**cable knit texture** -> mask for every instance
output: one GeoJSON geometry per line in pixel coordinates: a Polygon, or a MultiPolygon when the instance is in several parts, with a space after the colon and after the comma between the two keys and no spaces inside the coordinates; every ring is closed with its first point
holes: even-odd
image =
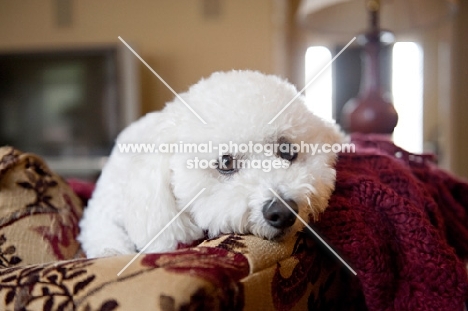
{"type": "Polygon", "coordinates": [[[468,259],[468,184],[436,168],[430,156],[413,155],[399,148],[392,143],[379,136],[367,136],[353,135],[352,140],[356,145],[357,154],[342,154],[337,164],[337,184],[328,209],[315,225],[324,237],[339,250],[357,272],[361,287],[369,310],[463,310],[464,301],[468,298],[467,271],[462,261],[468,259]]]}

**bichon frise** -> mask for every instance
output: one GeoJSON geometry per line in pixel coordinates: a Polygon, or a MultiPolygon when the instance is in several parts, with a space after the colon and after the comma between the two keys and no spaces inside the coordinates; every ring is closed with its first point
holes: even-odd
{"type": "Polygon", "coordinates": [[[211,237],[224,233],[252,234],[266,239],[277,240],[301,229],[303,225],[284,203],[288,204],[303,219],[315,218],[326,208],[335,183],[335,153],[305,150],[305,146],[341,143],[344,137],[334,124],[327,123],[310,112],[305,105],[303,96],[299,96],[270,125],[269,123],[298,93],[295,87],[278,77],[251,71],[214,72],[209,78],[200,81],[180,96],[194,110],[192,111],[177,97],[161,111],[148,114],[125,129],[119,136],[108,162],[104,168],[80,225],[81,229],[79,240],[88,257],[135,253],[141,250],[204,188],[203,192],[145,249],[145,253],[175,250],[179,243],[186,244],[201,239],[207,234],[211,237]],[[147,150],[127,149],[129,145],[146,146],[147,150]],[[293,146],[302,146],[298,152],[293,146]],[[195,114],[205,120],[205,125],[195,114]]]}

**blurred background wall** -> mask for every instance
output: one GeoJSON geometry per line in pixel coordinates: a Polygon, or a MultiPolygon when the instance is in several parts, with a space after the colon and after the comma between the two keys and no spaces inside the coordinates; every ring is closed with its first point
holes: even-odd
{"type": "MultiPolygon", "coordinates": [[[[157,72],[178,92],[183,92],[193,83],[215,71],[235,69],[254,69],[269,73],[274,73],[275,44],[277,27],[273,19],[275,2],[270,0],[202,1],[196,0],[184,1],[180,0],[170,1],[138,0],[128,1],[120,0],[40,1],[28,0],[20,1],[0,0],[0,50],[12,50],[87,45],[99,43],[120,43],[117,37],[120,36],[137,50],[144,60],[157,72]]],[[[172,94],[149,70],[141,68],[142,112],[161,108],[165,102],[173,98],[172,94]]]]}

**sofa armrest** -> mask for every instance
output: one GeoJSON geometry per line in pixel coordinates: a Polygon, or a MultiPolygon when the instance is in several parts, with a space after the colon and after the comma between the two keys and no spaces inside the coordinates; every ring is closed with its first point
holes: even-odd
{"type": "Polygon", "coordinates": [[[349,291],[343,289],[344,280],[349,280],[349,272],[319,251],[302,232],[296,237],[284,243],[274,243],[251,236],[229,235],[205,242],[196,247],[160,254],[142,254],[118,277],[119,272],[134,257],[130,255],[91,259],[79,259],[0,270],[0,301],[4,304],[0,309],[55,310],[245,310],[303,310],[308,308],[332,310],[341,310],[347,304],[352,311],[360,298],[349,291]],[[268,248],[271,252],[260,252],[268,248]]]}

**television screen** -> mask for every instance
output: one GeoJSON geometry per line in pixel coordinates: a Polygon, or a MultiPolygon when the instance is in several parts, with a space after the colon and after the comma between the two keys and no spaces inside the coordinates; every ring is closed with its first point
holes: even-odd
{"type": "Polygon", "coordinates": [[[46,158],[52,168],[65,175],[78,177],[98,172],[103,162],[103,158],[109,154],[118,133],[129,123],[137,118],[139,103],[137,88],[137,74],[133,55],[129,55],[121,47],[111,46],[95,48],[0,54],[0,145],[11,145],[21,150],[38,154],[46,158]]]}

